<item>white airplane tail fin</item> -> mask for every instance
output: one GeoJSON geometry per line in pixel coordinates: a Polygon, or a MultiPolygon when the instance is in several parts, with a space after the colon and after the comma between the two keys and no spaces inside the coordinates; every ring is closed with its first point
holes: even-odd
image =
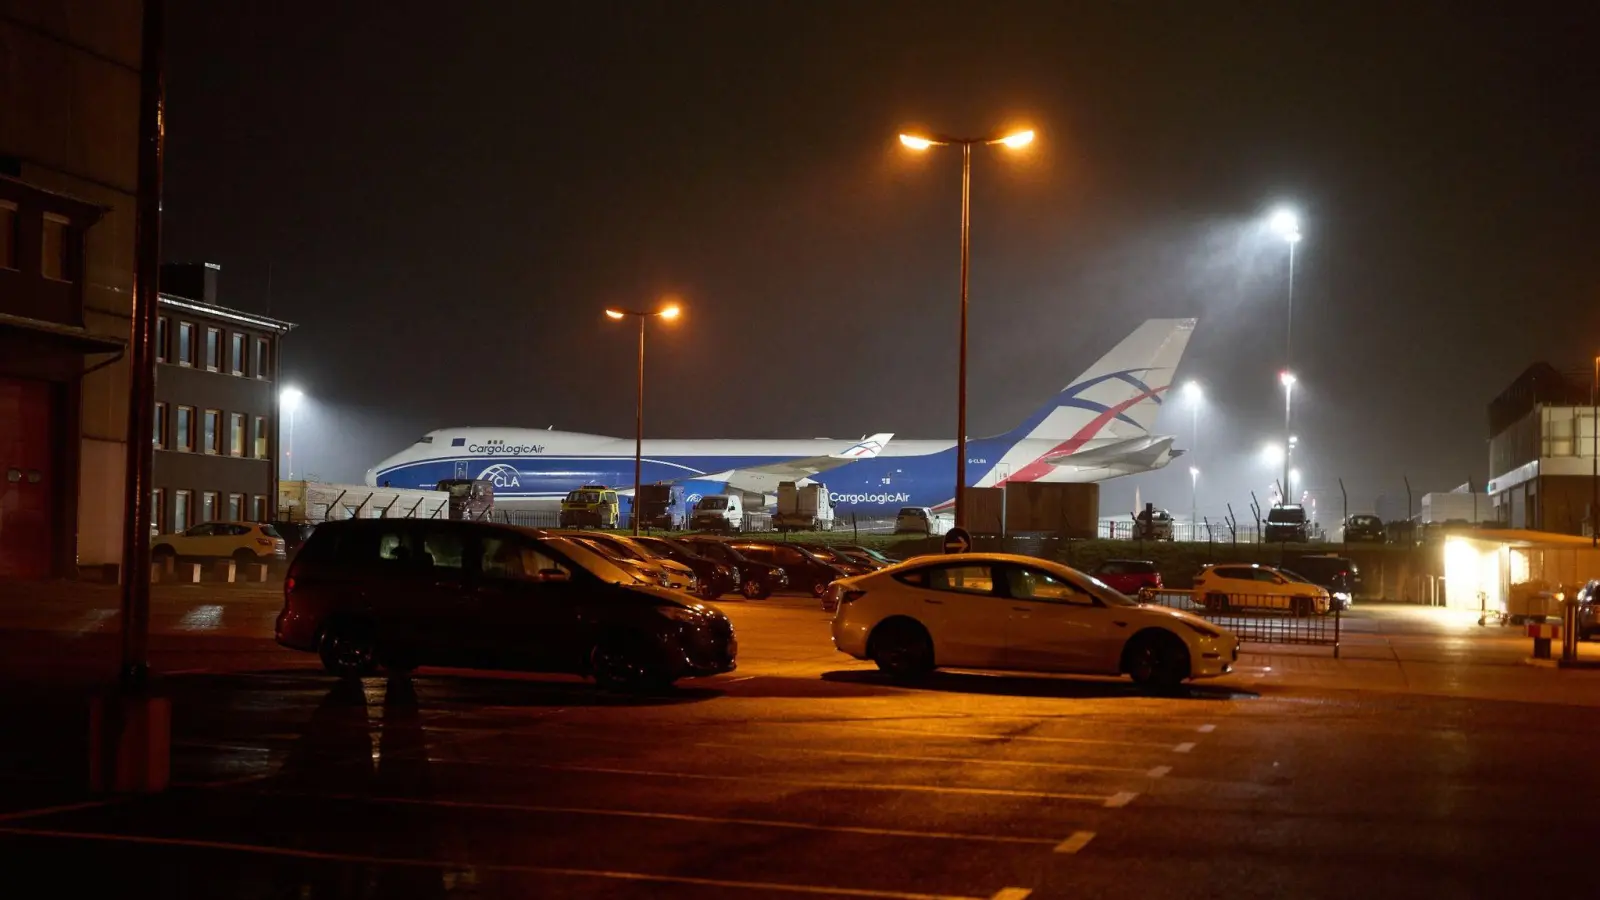
{"type": "Polygon", "coordinates": [[[1046,439],[1065,440],[1077,437],[1134,437],[1147,435],[1170,387],[1177,367],[1196,324],[1197,319],[1152,319],[1145,322],[1007,436],[1016,439],[1046,439]]]}

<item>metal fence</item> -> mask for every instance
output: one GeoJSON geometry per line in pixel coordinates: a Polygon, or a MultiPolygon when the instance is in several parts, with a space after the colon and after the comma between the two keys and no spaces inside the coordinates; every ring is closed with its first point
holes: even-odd
{"type": "Polygon", "coordinates": [[[1233,633],[1244,642],[1331,646],[1338,658],[1341,637],[1342,613],[1338,607],[1320,613],[1303,598],[1269,595],[1209,593],[1198,599],[1193,591],[1162,590],[1141,592],[1139,599],[1143,602],[1185,611],[1200,616],[1233,633]]]}

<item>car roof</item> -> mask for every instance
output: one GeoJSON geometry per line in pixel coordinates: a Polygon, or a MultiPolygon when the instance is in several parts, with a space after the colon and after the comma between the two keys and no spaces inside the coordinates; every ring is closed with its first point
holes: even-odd
{"type": "Polygon", "coordinates": [[[1154,565],[1154,560],[1145,560],[1129,558],[1110,558],[1103,561],[1102,564],[1111,563],[1119,563],[1126,564],[1131,563],[1145,565],[1154,565]]]}

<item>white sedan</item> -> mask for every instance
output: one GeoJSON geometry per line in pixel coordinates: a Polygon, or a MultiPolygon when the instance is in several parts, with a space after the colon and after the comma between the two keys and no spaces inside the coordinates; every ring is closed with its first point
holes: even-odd
{"type": "Polygon", "coordinates": [[[1007,554],[973,553],[919,557],[886,569],[841,580],[834,585],[837,608],[831,627],[836,648],[858,659],[871,659],[890,676],[910,677],[943,667],[1131,676],[1139,684],[1170,687],[1190,678],[1216,677],[1230,672],[1238,656],[1239,638],[1202,618],[1177,610],[1139,604],[1092,577],[1051,561],[1007,554]]]}

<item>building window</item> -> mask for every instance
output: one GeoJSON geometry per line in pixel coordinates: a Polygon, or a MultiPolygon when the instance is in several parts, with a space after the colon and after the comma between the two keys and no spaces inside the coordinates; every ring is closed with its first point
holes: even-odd
{"type": "Polygon", "coordinates": [[[180,534],[188,529],[190,522],[190,490],[175,490],[173,504],[173,531],[180,534]]]}
{"type": "Polygon", "coordinates": [[[239,333],[231,333],[230,373],[234,375],[244,375],[246,361],[245,360],[246,336],[239,333]]]}
{"type": "Polygon", "coordinates": [[[257,522],[268,522],[268,516],[267,497],[262,495],[258,495],[253,498],[253,520],[257,522]]]}
{"type": "Polygon", "coordinates": [[[17,270],[17,206],[9,201],[0,201],[0,268],[17,270]]]}
{"type": "Polygon", "coordinates": [[[244,456],[246,442],[245,415],[238,413],[230,413],[229,420],[230,426],[229,430],[230,440],[228,451],[231,456],[240,457],[244,456]]]}
{"type": "Polygon", "coordinates": [[[205,410],[202,427],[202,446],[204,454],[220,454],[220,412],[216,410],[205,410]]]}
{"type": "Polygon", "coordinates": [[[161,315],[157,322],[155,341],[155,357],[158,362],[165,362],[167,357],[169,318],[161,315]]]}
{"type": "Polygon", "coordinates": [[[180,366],[192,366],[194,361],[193,331],[195,327],[189,322],[180,322],[178,328],[178,340],[177,361],[180,366]]]}
{"type": "Polygon", "coordinates": [[[154,406],[153,431],[153,447],[160,449],[165,447],[165,440],[167,409],[167,404],[163,402],[156,402],[154,406]]]}
{"type": "Polygon", "coordinates": [[[208,522],[215,521],[216,517],[218,497],[218,493],[214,491],[206,491],[202,493],[201,508],[201,522],[208,522]]]}
{"type": "Polygon", "coordinates": [[[243,521],[245,510],[246,496],[243,494],[228,494],[228,517],[230,521],[243,521]]]}
{"type": "Polygon", "coordinates": [[[209,327],[206,329],[205,368],[210,371],[219,371],[221,367],[221,338],[220,329],[209,327]]]}
{"type": "Polygon", "coordinates": [[[268,434],[266,417],[256,416],[254,420],[254,433],[253,437],[254,449],[253,457],[257,459],[268,459],[268,434]]]}
{"type": "Polygon", "coordinates": [[[153,532],[159,534],[164,526],[165,518],[165,490],[157,488],[151,491],[150,513],[151,517],[151,524],[153,532]]]}
{"type": "Polygon", "coordinates": [[[46,212],[43,220],[41,273],[44,277],[59,281],[73,281],[69,260],[69,245],[70,223],[66,218],[46,212]]]}
{"type": "Polygon", "coordinates": [[[258,338],[256,342],[254,376],[259,379],[268,380],[271,374],[269,369],[270,363],[270,356],[268,340],[264,338],[258,338]]]}
{"type": "Polygon", "coordinates": [[[174,446],[178,451],[190,452],[194,451],[194,434],[193,421],[195,409],[189,406],[179,406],[177,410],[175,439],[174,446]]]}

